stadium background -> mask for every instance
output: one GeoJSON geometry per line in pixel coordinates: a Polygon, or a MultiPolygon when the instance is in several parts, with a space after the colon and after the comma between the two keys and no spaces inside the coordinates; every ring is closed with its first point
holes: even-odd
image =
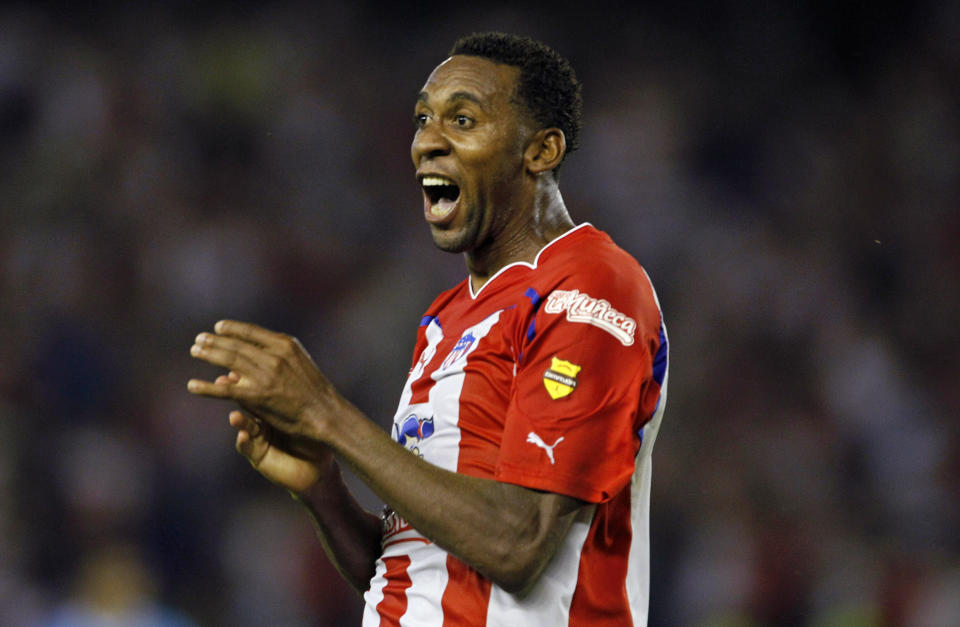
{"type": "Polygon", "coordinates": [[[502,4],[393,6],[328,1],[285,5],[4,3],[0,19],[0,624],[24,625],[76,619],[83,607],[140,599],[138,612],[164,612],[169,625],[351,625],[361,605],[327,564],[305,516],[234,454],[226,406],[188,396],[186,379],[211,372],[187,356],[193,335],[224,316],[253,320],[298,335],[334,383],[386,425],[407,372],[416,323],[435,293],[463,278],[462,260],[432,250],[409,157],[413,95],[458,35],[475,30],[504,29],[540,37],[571,58],[585,85],[584,147],[569,160],[561,185],[572,215],[607,230],[645,265],[658,287],[672,339],[671,395],[655,457],[651,625],[960,625],[960,427],[960,289],[960,11],[954,2],[679,2],[670,8],[562,3],[537,11],[502,4]]]}

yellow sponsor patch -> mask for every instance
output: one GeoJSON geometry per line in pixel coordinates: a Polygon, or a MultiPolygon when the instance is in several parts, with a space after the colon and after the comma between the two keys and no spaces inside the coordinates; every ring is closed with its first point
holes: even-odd
{"type": "Polygon", "coordinates": [[[546,389],[551,398],[555,400],[568,396],[573,392],[577,385],[577,375],[582,367],[565,360],[553,356],[550,368],[544,372],[543,378],[543,382],[546,389]]]}

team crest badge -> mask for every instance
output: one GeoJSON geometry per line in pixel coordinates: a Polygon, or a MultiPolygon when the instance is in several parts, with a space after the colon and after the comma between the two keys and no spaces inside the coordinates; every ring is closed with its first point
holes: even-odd
{"type": "Polygon", "coordinates": [[[543,382],[546,389],[551,398],[555,400],[568,396],[573,392],[577,385],[577,375],[582,367],[565,360],[560,359],[554,356],[552,359],[550,368],[544,372],[543,378],[543,382]]]}

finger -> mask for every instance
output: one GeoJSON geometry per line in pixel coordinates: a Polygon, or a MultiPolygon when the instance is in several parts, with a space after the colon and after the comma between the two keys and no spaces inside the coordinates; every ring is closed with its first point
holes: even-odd
{"type": "Polygon", "coordinates": [[[228,384],[237,384],[240,380],[240,375],[234,371],[230,371],[227,375],[220,375],[215,381],[215,383],[227,385],[228,384]]]}
{"type": "Polygon", "coordinates": [[[233,369],[228,375],[233,383],[240,383],[241,377],[240,371],[248,375],[252,375],[256,372],[269,373],[277,366],[281,357],[271,353],[271,349],[262,347],[247,341],[205,332],[197,335],[195,342],[190,351],[192,356],[212,364],[233,369]]]}
{"type": "Polygon", "coordinates": [[[210,347],[236,351],[240,352],[257,353],[261,352],[265,349],[258,344],[247,340],[232,337],[208,332],[201,332],[195,337],[194,344],[203,347],[210,347]]]}
{"type": "Polygon", "coordinates": [[[200,396],[222,399],[230,399],[240,401],[246,401],[248,393],[247,388],[233,384],[226,384],[206,381],[199,379],[190,379],[187,384],[187,388],[190,393],[200,396]]]}
{"type": "Polygon", "coordinates": [[[269,442],[264,438],[260,425],[237,410],[230,414],[229,418],[231,425],[238,429],[235,441],[235,449],[256,467],[260,464],[269,448],[269,442]]]}
{"type": "Polygon", "coordinates": [[[236,429],[244,431],[254,438],[260,436],[263,428],[261,421],[238,410],[229,413],[229,423],[236,429]]]}
{"type": "Polygon", "coordinates": [[[254,347],[238,345],[232,348],[225,348],[220,343],[215,342],[195,343],[190,349],[190,353],[193,357],[214,365],[219,366],[243,373],[249,374],[261,370],[257,362],[249,352],[258,349],[254,347]]]}
{"type": "Polygon", "coordinates": [[[237,432],[235,440],[235,450],[252,462],[254,450],[254,444],[253,440],[247,431],[241,430],[237,432]]]}
{"type": "Polygon", "coordinates": [[[260,326],[250,323],[233,320],[221,320],[215,324],[214,329],[217,334],[243,340],[264,347],[276,346],[289,340],[288,336],[272,331],[260,326]]]}

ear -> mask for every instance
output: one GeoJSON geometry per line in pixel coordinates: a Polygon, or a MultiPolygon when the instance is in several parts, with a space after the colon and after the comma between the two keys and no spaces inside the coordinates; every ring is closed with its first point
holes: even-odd
{"type": "Polygon", "coordinates": [[[566,151],[566,145],[564,133],[558,128],[553,127],[539,130],[531,137],[524,154],[525,169],[535,175],[554,170],[560,164],[566,151]]]}

